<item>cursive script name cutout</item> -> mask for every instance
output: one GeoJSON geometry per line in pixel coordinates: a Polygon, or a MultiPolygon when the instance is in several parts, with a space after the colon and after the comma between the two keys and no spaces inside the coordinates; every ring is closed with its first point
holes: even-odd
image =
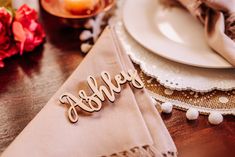
{"type": "Polygon", "coordinates": [[[69,104],[70,106],[68,110],[68,117],[70,121],[70,122],[75,123],[77,122],[79,118],[78,113],[76,109],[78,107],[82,110],[89,113],[96,112],[100,111],[102,107],[102,102],[104,102],[106,97],[110,102],[115,102],[115,93],[117,94],[121,92],[121,85],[126,84],[124,83],[129,83],[134,87],[138,89],[142,89],[144,86],[143,82],[139,78],[136,70],[129,70],[126,72],[122,71],[114,77],[114,82],[116,83],[113,83],[109,73],[106,71],[101,72],[101,77],[105,85],[98,86],[96,79],[92,76],[88,76],[87,81],[88,85],[93,93],[92,95],[87,95],[85,91],[83,90],[79,90],[78,94],[78,98],[72,94],[68,92],[63,93],[59,99],[62,104],[69,104]]]}

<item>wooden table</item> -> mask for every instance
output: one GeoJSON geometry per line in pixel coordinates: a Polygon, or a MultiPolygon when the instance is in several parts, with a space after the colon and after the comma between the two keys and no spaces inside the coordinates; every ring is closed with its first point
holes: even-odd
{"type": "MultiPolygon", "coordinates": [[[[50,98],[79,64],[84,57],[78,48],[80,47],[79,34],[81,30],[63,27],[59,27],[58,23],[58,19],[48,14],[40,9],[41,16],[40,17],[46,31],[47,37],[45,44],[34,51],[23,55],[24,56],[16,56],[6,60],[6,66],[2,69],[0,69],[0,153],[6,149],[6,148],[42,108],[50,98]]],[[[161,115],[168,129],[174,140],[179,152],[179,157],[235,157],[235,118],[231,116],[226,116],[223,123],[221,125],[215,126],[210,125],[207,120],[207,116],[200,116],[198,120],[194,122],[187,121],[183,111],[174,110],[171,115],[161,115]]]]}

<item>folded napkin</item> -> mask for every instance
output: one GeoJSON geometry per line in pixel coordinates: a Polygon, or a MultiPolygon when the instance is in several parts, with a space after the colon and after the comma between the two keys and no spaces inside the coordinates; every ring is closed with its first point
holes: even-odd
{"type": "Polygon", "coordinates": [[[176,4],[176,2],[178,2],[188,10],[193,16],[197,18],[204,24],[205,28],[206,39],[208,43],[208,45],[222,56],[234,66],[235,66],[235,0],[160,0],[163,1],[167,2],[171,5],[176,4]]]}
{"type": "MultiPolygon", "coordinates": [[[[84,90],[87,95],[93,94],[87,83],[87,78],[90,76],[97,80],[97,84],[107,87],[101,77],[102,70],[108,72],[113,82],[113,78],[122,71],[127,72],[130,70],[134,71],[134,67],[120,45],[113,28],[107,27],[95,45],[79,66],[63,85],[55,94],[38,114],[11,144],[2,155],[2,157],[11,157],[15,156],[20,157],[30,156],[35,157],[90,157],[101,156],[106,157],[111,156],[124,157],[145,157],[176,156],[177,152],[176,148],[158,112],[144,89],[137,89],[133,87],[134,82],[121,85],[121,93],[115,93],[115,100],[112,102],[105,98],[99,111],[90,113],[80,110],[76,108],[78,115],[78,119],[73,119],[75,123],[71,123],[68,118],[69,105],[60,103],[59,99],[63,93],[69,93],[77,97],[80,90],[84,90]]],[[[135,79],[139,80],[138,75],[135,79]]]]}

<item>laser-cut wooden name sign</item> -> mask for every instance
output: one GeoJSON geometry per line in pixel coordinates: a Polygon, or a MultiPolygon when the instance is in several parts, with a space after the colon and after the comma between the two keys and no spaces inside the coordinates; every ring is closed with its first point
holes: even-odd
{"type": "Polygon", "coordinates": [[[127,72],[122,71],[114,77],[114,83],[112,83],[111,78],[108,72],[104,71],[101,73],[101,77],[106,86],[102,85],[98,87],[98,85],[96,79],[92,76],[88,76],[87,81],[89,86],[93,93],[93,94],[88,96],[84,90],[80,90],[78,93],[79,97],[77,97],[70,93],[63,93],[60,98],[60,102],[63,104],[69,104],[70,106],[68,110],[68,116],[69,120],[73,123],[77,122],[79,118],[78,113],[76,109],[76,107],[78,107],[84,111],[91,113],[100,111],[102,107],[102,102],[105,101],[105,95],[111,103],[115,101],[115,93],[120,93],[121,91],[121,85],[127,83],[127,82],[131,83],[134,87],[138,89],[142,89],[144,86],[143,82],[140,79],[137,74],[137,71],[131,70],[127,72]]]}

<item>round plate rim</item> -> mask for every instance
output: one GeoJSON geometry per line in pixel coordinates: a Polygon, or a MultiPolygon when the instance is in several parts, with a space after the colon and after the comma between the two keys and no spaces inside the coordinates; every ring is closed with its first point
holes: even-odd
{"type": "MultiPolygon", "coordinates": [[[[213,66],[212,64],[208,65],[196,64],[191,62],[187,62],[182,60],[180,60],[176,58],[170,57],[159,51],[157,51],[145,44],[137,37],[136,38],[136,34],[129,28],[129,24],[127,23],[130,23],[128,16],[124,16],[127,14],[127,10],[129,10],[128,6],[127,4],[132,0],[126,0],[126,2],[124,3],[122,15],[123,15],[123,22],[125,27],[127,31],[131,36],[134,40],[135,40],[141,45],[153,53],[160,56],[170,60],[176,62],[192,66],[196,67],[205,68],[223,69],[234,68],[231,64],[217,65],[214,64],[213,66]]],[[[141,21],[140,19],[139,21],[141,21]]]]}

